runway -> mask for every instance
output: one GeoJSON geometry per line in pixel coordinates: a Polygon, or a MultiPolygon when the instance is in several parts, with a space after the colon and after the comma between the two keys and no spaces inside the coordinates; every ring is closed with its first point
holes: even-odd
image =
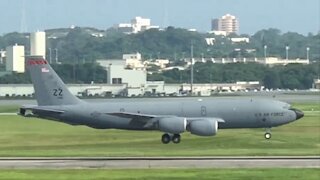
{"type": "Polygon", "coordinates": [[[303,156],[289,157],[291,156],[283,157],[266,157],[260,156],[262,157],[141,157],[103,157],[91,158],[87,157],[63,158],[0,158],[0,169],[69,169],[94,168],[117,169],[134,169],[157,168],[320,168],[320,156],[309,156],[305,157],[303,156]]]}

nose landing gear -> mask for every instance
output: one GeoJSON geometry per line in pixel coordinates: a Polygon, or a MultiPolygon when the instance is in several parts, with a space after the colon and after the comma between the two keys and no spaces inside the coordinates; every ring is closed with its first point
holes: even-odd
{"type": "Polygon", "coordinates": [[[270,139],[271,137],[271,133],[265,133],[264,135],[265,139],[270,139]]]}
{"type": "Polygon", "coordinates": [[[264,135],[265,139],[269,140],[271,137],[271,129],[270,128],[266,128],[266,133],[264,135]]]}

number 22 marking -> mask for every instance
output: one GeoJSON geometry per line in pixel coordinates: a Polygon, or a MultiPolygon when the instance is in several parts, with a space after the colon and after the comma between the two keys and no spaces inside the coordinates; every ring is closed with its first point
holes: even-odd
{"type": "Polygon", "coordinates": [[[53,93],[54,96],[62,96],[62,94],[63,90],[60,88],[56,89],[53,89],[54,92],[53,93]]]}

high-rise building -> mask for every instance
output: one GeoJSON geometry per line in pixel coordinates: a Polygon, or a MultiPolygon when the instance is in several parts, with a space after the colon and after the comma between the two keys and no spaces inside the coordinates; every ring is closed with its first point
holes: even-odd
{"type": "Polygon", "coordinates": [[[8,46],[6,49],[6,71],[21,73],[24,73],[25,71],[25,50],[24,46],[22,46],[15,44],[17,45],[12,46],[8,46]]]}
{"type": "Polygon", "coordinates": [[[234,16],[229,14],[227,14],[218,19],[214,19],[211,21],[212,31],[224,31],[228,34],[233,33],[237,33],[239,30],[239,23],[238,19],[234,16]]]}
{"type": "Polygon", "coordinates": [[[30,55],[33,56],[42,56],[44,59],[46,55],[46,36],[45,32],[41,32],[39,31],[37,32],[31,33],[30,38],[30,55]]]}

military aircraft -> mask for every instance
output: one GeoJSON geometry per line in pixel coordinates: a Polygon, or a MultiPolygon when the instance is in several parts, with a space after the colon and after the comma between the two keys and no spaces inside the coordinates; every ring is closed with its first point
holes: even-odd
{"type": "Polygon", "coordinates": [[[164,132],[161,139],[162,143],[166,144],[170,142],[177,143],[181,141],[180,133],[187,132],[200,136],[213,136],[217,134],[218,129],[237,128],[266,128],[265,136],[266,140],[271,138],[271,128],[289,123],[301,118],[305,115],[302,111],[293,108],[287,103],[275,100],[246,98],[211,98],[207,99],[179,98],[168,99],[159,101],[158,99],[120,102],[90,103],[79,99],[71,93],[63,82],[44,58],[30,58],[25,62],[31,77],[35,91],[35,95],[38,106],[22,106],[18,114],[28,117],[30,116],[57,121],[73,125],[83,125],[98,129],[114,129],[137,130],[158,130],[164,132]]]}

